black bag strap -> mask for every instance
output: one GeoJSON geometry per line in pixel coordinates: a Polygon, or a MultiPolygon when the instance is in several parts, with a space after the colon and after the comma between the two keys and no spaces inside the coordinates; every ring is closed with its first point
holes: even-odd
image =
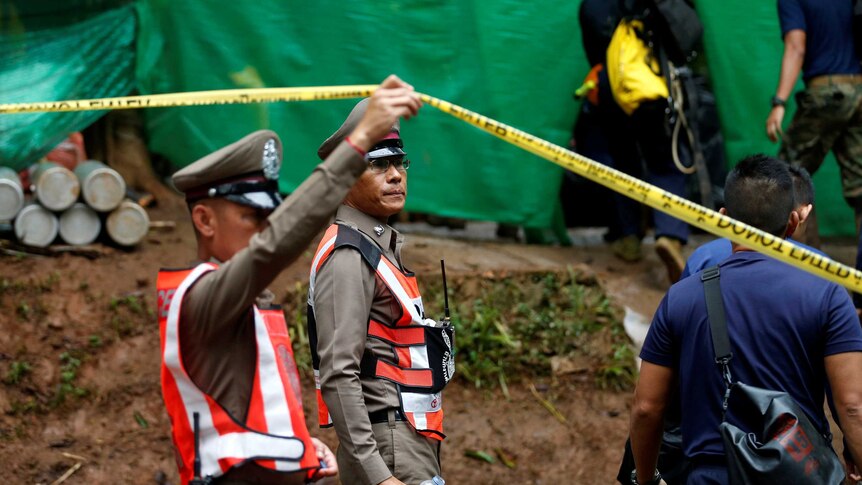
{"type": "Polygon", "coordinates": [[[720,271],[717,265],[705,269],[700,276],[703,283],[709,324],[713,342],[715,361],[721,371],[727,389],[723,401],[723,416],[727,409],[730,392],[733,382],[729,367],[729,363],[733,356],[728,333],[725,310],[720,289],[720,271]]]}
{"type": "Polygon", "coordinates": [[[701,278],[704,288],[707,311],[713,342],[716,363],[723,361],[729,361],[732,357],[732,353],[727,329],[726,316],[720,289],[720,271],[718,266],[713,266],[703,271],[701,278]]]}
{"type": "Polygon", "coordinates": [[[359,251],[363,258],[371,268],[372,270],[376,270],[382,256],[382,251],[377,245],[367,238],[358,230],[345,224],[336,223],[338,228],[334,249],[338,249],[342,247],[351,247],[359,251]]]}

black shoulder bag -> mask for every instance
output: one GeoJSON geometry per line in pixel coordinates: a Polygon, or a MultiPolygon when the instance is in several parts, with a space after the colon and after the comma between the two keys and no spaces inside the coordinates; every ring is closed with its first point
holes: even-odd
{"type": "Polygon", "coordinates": [[[705,270],[702,274],[706,303],[716,362],[722,373],[727,389],[724,396],[722,421],[720,428],[725,448],[730,484],[767,484],[784,483],[807,484],[841,484],[844,479],[843,467],[827,438],[820,433],[790,395],[784,392],[764,389],[733,381],[728,364],[733,356],[728,335],[726,317],[719,284],[719,267],[715,266],[705,270]],[[725,421],[728,409],[751,430],[745,431],[725,421]]]}

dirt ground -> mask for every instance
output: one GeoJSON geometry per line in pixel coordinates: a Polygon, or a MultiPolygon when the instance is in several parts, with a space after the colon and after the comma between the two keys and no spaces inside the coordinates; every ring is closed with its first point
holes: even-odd
{"type": "MultiPolygon", "coordinates": [[[[67,483],[178,483],[167,422],[160,394],[158,326],[154,314],[155,275],[158,268],[185,266],[194,258],[194,239],[183,211],[164,208],[151,211],[152,220],[177,220],[176,229],[154,232],[134,251],[110,250],[93,260],[67,254],[59,257],[0,255],[0,461],[3,465],[3,483],[67,483]]],[[[527,381],[512,385],[508,401],[499,391],[489,392],[458,381],[446,391],[447,434],[442,453],[446,483],[534,483],[613,483],[627,429],[630,392],[599,391],[584,375],[534,382],[542,396],[553,403],[565,419],[565,424],[550,414],[534,397],[527,381]],[[511,469],[498,460],[493,464],[466,457],[465,450],[483,450],[494,456],[499,450],[513,461],[511,469]]],[[[478,274],[490,270],[552,270],[579,263],[589,266],[617,303],[649,318],[667,287],[658,259],[648,251],[644,262],[628,265],[615,260],[595,233],[582,233],[571,248],[528,246],[516,243],[457,239],[469,234],[451,230],[445,238],[411,233],[404,258],[421,278],[438,276],[440,258],[445,259],[450,274],[478,274]]],[[[270,287],[277,293],[306,280],[311,248],[270,287]]],[[[309,420],[312,431],[334,447],[336,440],[332,430],[320,430],[309,420]]],[[[309,378],[303,393],[306,411],[315,409],[309,378]]],[[[408,233],[423,229],[410,226],[408,233]]]]}

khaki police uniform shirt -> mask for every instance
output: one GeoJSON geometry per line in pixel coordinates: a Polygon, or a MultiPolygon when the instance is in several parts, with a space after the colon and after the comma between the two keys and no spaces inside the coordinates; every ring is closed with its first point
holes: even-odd
{"type": "MultiPolygon", "coordinates": [[[[401,315],[402,310],[399,302],[356,249],[345,248],[333,252],[316,274],[314,292],[314,312],[318,335],[318,353],[320,357],[320,378],[323,397],[329,409],[343,451],[355,462],[354,469],[364,471],[365,477],[350,477],[360,483],[377,484],[392,475],[379,452],[373,435],[368,413],[400,407],[400,400],[394,383],[378,378],[360,375],[360,363],[364,352],[369,351],[375,356],[395,360],[391,346],[377,339],[368,338],[367,329],[369,317],[381,322],[392,322],[401,315]]],[[[387,257],[402,269],[401,250],[404,240],[403,236],[387,225],[353,208],[343,205],[337,211],[336,221],[354,227],[379,246],[387,257]],[[379,236],[375,231],[375,227],[383,230],[379,236]]]]}
{"type": "MultiPolygon", "coordinates": [[[[256,348],[252,304],[281,271],[297,259],[331,219],[332,215],[356,180],[368,168],[364,157],[346,143],[342,143],[268,218],[269,226],[251,239],[248,247],[237,253],[217,269],[202,276],[186,294],[181,309],[180,341],[183,363],[191,378],[201,390],[211,396],[240,423],[246,419],[256,364],[256,348]]],[[[263,483],[284,483],[284,474],[278,475],[251,463],[229,472],[223,477],[229,481],[263,483]]]]}

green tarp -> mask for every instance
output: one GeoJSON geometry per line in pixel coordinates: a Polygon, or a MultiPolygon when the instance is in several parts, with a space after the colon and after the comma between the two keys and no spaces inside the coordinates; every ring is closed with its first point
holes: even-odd
{"type": "MultiPolygon", "coordinates": [[[[0,103],[16,103],[55,100],[96,98],[128,95],[134,88],[135,46],[136,24],[133,5],[115,1],[81,0],[32,2],[0,0],[0,103]]],[[[21,169],[37,161],[70,133],[84,128],[105,113],[97,111],[67,113],[39,113],[0,115],[0,165],[21,169]]]]}
{"type": "MultiPolygon", "coordinates": [[[[148,93],[240,87],[329,85],[374,83],[394,71],[423,91],[564,145],[577,110],[570,95],[587,71],[577,19],[579,1],[466,0],[450,2],[412,0],[375,2],[242,0],[219,4],[219,9],[204,0],[142,0],[142,31],[154,35],[141,52],[140,89],[148,93]]],[[[549,224],[561,173],[556,167],[427,108],[418,119],[405,124],[404,134],[413,162],[407,208],[443,215],[503,221],[541,227],[549,224]]],[[[708,65],[718,102],[729,161],[754,152],[776,153],[778,148],[765,138],[764,125],[777,80],[782,51],[775,1],[697,0],[697,7],[704,23],[708,65]]],[[[284,174],[282,188],[292,190],[314,166],[316,146],[341,122],[352,102],[342,101],[311,104],[169,109],[147,113],[152,147],[181,166],[255,128],[272,127],[285,138],[290,169],[284,174]]],[[[840,195],[836,165],[830,157],[816,176],[821,232],[826,235],[852,234],[852,215],[840,195]]]]}
{"type": "MultiPolygon", "coordinates": [[[[570,96],[587,71],[577,20],[580,1],[463,0],[443,2],[428,0],[385,0],[370,2],[271,0],[234,0],[230,2],[138,0],[139,20],[137,60],[130,53],[135,20],[126,6],[83,18],[71,18],[70,12],[99,9],[119,2],[93,0],[32,2],[0,0],[0,103],[122,95],[137,87],[143,94],[231,88],[307,86],[375,83],[395,72],[422,90],[564,146],[578,108],[570,96]],[[29,19],[60,18],[53,26],[28,24],[29,19]]],[[[408,209],[441,215],[510,222],[539,228],[549,226],[562,170],[428,107],[417,119],[404,123],[404,136],[413,164],[410,173],[408,209]]],[[[777,80],[782,50],[775,1],[696,0],[704,24],[707,61],[718,104],[729,161],[754,152],[776,153],[778,148],[766,139],[763,128],[777,80]]],[[[292,191],[316,165],[316,146],[338,126],[355,101],[324,101],[303,103],[158,109],[145,112],[150,148],[181,166],[258,128],[272,128],[282,136],[287,151],[281,189],[292,191]]],[[[65,133],[84,126],[100,113],[0,115],[0,163],[20,167],[46,151],[65,133]]],[[[836,164],[830,156],[815,178],[821,230],[824,235],[853,234],[852,215],[841,197],[836,164]]],[[[785,123],[789,122],[795,105],[791,101],[785,123]]]]}
{"type": "MultiPolygon", "coordinates": [[[[149,37],[140,52],[140,89],[146,93],[210,89],[377,83],[394,72],[420,90],[501,120],[558,143],[565,143],[577,109],[569,94],[583,67],[580,40],[576,30],[577,2],[557,2],[551,11],[517,0],[439,2],[430,0],[357,2],[317,1],[244,0],[215,4],[202,0],[182,1],[148,0],[140,3],[142,29],[149,37]]],[[[441,215],[502,221],[540,227],[548,227],[560,180],[561,170],[429,107],[418,118],[403,124],[403,136],[410,159],[408,209],[441,215]]],[[[152,110],[146,114],[151,149],[182,165],[257,128],[271,127],[282,136],[286,151],[281,188],[290,191],[308,175],[317,162],[316,147],[338,127],[356,100],[291,104],[207,107],[152,110]]]]}

